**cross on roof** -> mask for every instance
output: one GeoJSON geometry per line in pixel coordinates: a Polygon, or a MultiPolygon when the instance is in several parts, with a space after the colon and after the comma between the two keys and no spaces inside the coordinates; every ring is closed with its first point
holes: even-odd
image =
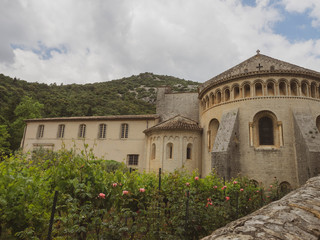
{"type": "Polygon", "coordinates": [[[257,55],[260,54],[260,50],[259,49],[256,51],[257,55]]]}
{"type": "Polygon", "coordinates": [[[258,68],[260,72],[261,68],[262,68],[264,67],[260,65],[260,62],[259,65],[255,68],[258,68]]]}

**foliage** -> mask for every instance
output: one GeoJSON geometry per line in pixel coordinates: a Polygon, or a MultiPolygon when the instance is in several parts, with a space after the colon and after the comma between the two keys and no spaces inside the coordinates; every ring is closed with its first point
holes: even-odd
{"type": "Polygon", "coordinates": [[[14,79],[0,74],[0,125],[7,124],[10,136],[11,150],[16,150],[19,146],[20,139],[21,141],[23,120],[27,118],[34,118],[28,113],[35,113],[35,117],[39,116],[40,112],[42,117],[96,116],[112,115],[141,114],[151,114],[155,113],[156,88],[162,86],[171,86],[174,92],[189,91],[196,91],[198,83],[169,76],[157,75],[150,73],[143,73],[139,75],[106,82],[80,85],[80,84],[61,85],[32,83],[14,78],[14,79]],[[43,111],[32,111],[37,108],[43,111]]]}
{"type": "Polygon", "coordinates": [[[214,173],[204,178],[199,178],[197,172],[190,174],[182,170],[171,173],[162,173],[161,178],[161,189],[159,189],[159,179],[157,173],[150,173],[128,172],[121,164],[114,169],[114,162],[96,159],[92,154],[77,155],[74,151],[63,151],[56,153],[43,151],[30,156],[18,155],[10,156],[0,163],[0,225],[5,229],[5,233],[23,239],[44,239],[47,233],[53,198],[54,190],[59,192],[53,231],[54,239],[184,239],[198,239],[208,234],[214,230],[237,218],[245,215],[257,209],[263,205],[279,198],[281,194],[275,186],[270,186],[270,190],[265,190],[242,177],[225,182],[214,173]]]}

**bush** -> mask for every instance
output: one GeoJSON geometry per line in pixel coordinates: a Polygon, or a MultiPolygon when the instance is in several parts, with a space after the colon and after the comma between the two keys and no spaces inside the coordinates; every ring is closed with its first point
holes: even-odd
{"type": "Polygon", "coordinates": [[[225,182],[214,173],[204,178],[199,178],[197,172],[191,174],[184,171],[176,171],[172,173],[162,173],[161,178],[161,189],[159,189],[159,176],[155,173],[128,172],[124,166],[114,161],[100,160],[89,154],[77,155],[71,151],[62,151],[58,153],[41,152],[41,156],[34,154],[32,158],[21,155],[17,155],[6,158],[0,165],[0,223],[7,234],[23,239],[45,239],[48,229],[54,191],[59,192],[53,229],[53,236],[57,239],[175,239],[198,239],[231,221],[246,215],[272,200],[276,200],[280,196],[276,185],[272,186],[269,192],[253,184],[246,178],[242,177],[225,182]]]}

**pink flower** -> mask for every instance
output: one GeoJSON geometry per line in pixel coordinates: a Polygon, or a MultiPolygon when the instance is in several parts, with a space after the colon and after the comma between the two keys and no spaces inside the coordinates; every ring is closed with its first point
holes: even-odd
{"type": "Polygon", "coordinates": [[[259,193],[259,190],[255,191],[258,193],[259,193]]]}
{"type": "Polygon", "coordinates": [[[188,183],[187,181],[186,186],[188,186],[189,188],[190,184],[189,181],[188,183]]]}
{"type": "Polygon", "coordinates": [[[113,183],[112,186],[115,187],[117,186],[117,183],[113,183]]]}
{"type": "Polygon", "coordinates": [[[249,201],[251,201],[251,198],[249,198],[249,201]]]}
{"type": "Polygon", "coordinates": [[[235,181],[234,180],[233,184],[237,184],[239,182],[235,181]]]}
{"type": "Polygon", "coordinates": [[[274,185],[270,185],[270,188],[274,187],[272,186],[274,185]]]}
{"type": "Polygon", "coordinates": [[[123,191],[123,195],[128,195],[129,192],[125,190],[123,191]]]}
{"type": "Polygon", "coordinates": [[[227,188],[227,186],[223,186],[221,189],[223,190],[227,188]]]}
{"type": "Polygon", "coordinates": [[[242,188],[239,190],[242,192],[245,190],[242,188]]]}
{"type": "Polygon", "coordinates": [[[231,198],[227,196],[226,199],[226,201],[229,201],[230,199],[231,198]]]}
{"type": "Polygon", "coordinates": [[[270,198],[270,196],[267,196],[267,198],[270,198]]]}
{"type": "Polygon", "coordinates": [[[139,192],[143,192],[141,193],[145,192],[145,189],[143,188],[141,188],[140,187],[139,192]]]}
{"type": "Polygon", "coordinates": [[[217,189],[217,186],[212,187],[215,189],[217,189]]]}
{"type": "Polygon", "coordinates": [[[98,198],[106,199],[105,198],[105,194],[103,193],[99,193],[98,198]]]}
{"type": "Polygon", "coordinates": [[[197,177],[196,175],[195,180],[198,181],[199,179],[198,175],[197,177]]]}

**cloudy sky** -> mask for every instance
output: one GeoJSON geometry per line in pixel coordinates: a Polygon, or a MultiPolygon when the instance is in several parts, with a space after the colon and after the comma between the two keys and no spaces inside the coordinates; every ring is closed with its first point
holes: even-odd
{"type": "Polygon", "coordinates": [[[156,74],[170,75],[194,81],[203,82],[254,55],[259,48],[263,54],[318,71],[320,72],[320,0],[314,0],[114,0],[0,0],[0,73],[32,82],[56,83],[61,84],[102,82],[138,74],[142,72],[152,72],[156,74]]]}

